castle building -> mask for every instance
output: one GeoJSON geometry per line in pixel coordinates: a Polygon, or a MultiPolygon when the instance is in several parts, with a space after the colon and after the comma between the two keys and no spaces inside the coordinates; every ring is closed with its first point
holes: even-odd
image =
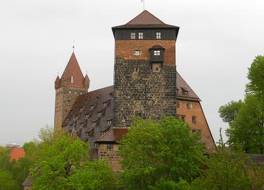
{"type": "Polygon", "coordinates": [[[158,119],[164,116],[176,116],[186,121],[193,132],[200,133],[202,140],[208,152],[215,150],[215,144],[203,111],[200,98],[196,94],[182,77],[176,70],[176,42],[179,30],[179,27],[166,24],[146,10],[140,14],[126,24],[112,28],[115,40],[114,85],[93,91],[88,91],[90,81],[87,75],[83,75],[74,52],[71,57],[61,78],[58,76],[55,82],[56,95],[55,116],[55,130],[62,129],[70,133],[78,136],[84,141],[90,144],[92,158],[107,159],[115,171],[121,170],[120,159],[118,155],[118,144],[122,137],[128,132],[131,120],[135,117],[158,119]]]}

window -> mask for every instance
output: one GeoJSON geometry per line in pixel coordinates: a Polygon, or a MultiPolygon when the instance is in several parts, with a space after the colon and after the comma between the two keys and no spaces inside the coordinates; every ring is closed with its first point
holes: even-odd
{"type": "Polygon", "coordinates": [[[113,144],[107,144],[107,150],[111,151],[112,149],[113,151],[113,144]]]}
{"type": "Polygon", "coordinates": [[[108,120],[107,122],[107,126],[111,126],[112,122],[112,120],[108,120]]]}
{"type": "Polygon", "coordinates": [[[177,115],[177,118],[183,120],[181,121],[185,121],[185,115],[177,115]]]}
{"type": "Polygon", "coordinates": [[[143,39],[144,38],[144,34],[141,32],[139,33],[138,34],[138,39],[143,39]]]}
{"type": "Polygon", "coordinates": [[[161,71],[161,64],[159,63],[154,63],[156,64],[152,64],[152,71],[157,73],[161,71]]]}
{"type": "Polygon", "coordinates": [[[197,123],[197,119],[196,116],[192,116],[192,123],[195,124],[197,123]]]}
{"type": "Polygon", "coordinates": [[[193,104],[189,102],[186,104],[187,108],[188,110],[189,108],[189,110],[193,108],[193,104]]]}
{"type": "Polygon", "coordinates": [[[135,34],[134,32],[130,34],[130,39],[136,39],[136,32],[135,34]]]}
{"type": "Polygon", "coordinates": [[[154,56],[160,56],[160,50],[154,50],[154,56]]]}
{"type": "Polygon", "coordinates": [[[192,133],[196,133],[200,135],[201,133],[201,129],[192,129],[192,133]]]}
{"type": "Polygon", "coordinates": [[[161,39],[161,32],[156,32],[156,39],[161,39]]]}
{"type": "Polygon", "coordinates": [[[180,108],[180,102],[178,100],[176,103],[177,108],[180,108]]]}
{"type": "Polygon", "coordinates": [[[71,83],[74,83],[74,79],[72,75],[71,78],[71,83]]]}
{"type": "Polygon", "coordinates": [[[133,53],[134,56],[140,56],[142,52],[139,50],[134,50],[133,53]]]}

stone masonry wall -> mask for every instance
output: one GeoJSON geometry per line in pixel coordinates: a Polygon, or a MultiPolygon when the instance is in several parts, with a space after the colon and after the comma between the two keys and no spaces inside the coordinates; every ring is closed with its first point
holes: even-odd
{"type": "Polygon", "coordinates": [[[149,61],[141,60],[130,60],[116,59],[115,67],[114,90],[114,127],[129,127],[132,119],[136,116],[143,118],[147,118],[158,119],[162,116],[169,115],[176,116],[176,69],[175,65],[171,64],[163,64],[161,72],[157,73],[153,72],[150,65],[149,61]]]}
{"type": "Polygon", "coordinates": [[[87,92],[86,91],[85,89],[81,89],[65,88],[62,87],[62,88],[56,90],[55,110],[55,117],[54,122],[55,130],[60,130],[62,127],[63,122],[72,108],[73,105],[78,97],[83,94],[87,92]]]}

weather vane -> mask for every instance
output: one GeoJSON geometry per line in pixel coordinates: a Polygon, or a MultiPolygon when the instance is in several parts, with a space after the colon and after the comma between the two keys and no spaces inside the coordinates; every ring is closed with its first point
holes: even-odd
{"type": "Polygon", "coordinates": [[[143,10],[145,10],[145,0],[141,0],[141,1],[143,5],[143,10]]]}
{"type": "Polygon", "coordinates": [[[73,40],[73,46],[72,47],[74,53],[75,47],[75,40],[73,40]]]}

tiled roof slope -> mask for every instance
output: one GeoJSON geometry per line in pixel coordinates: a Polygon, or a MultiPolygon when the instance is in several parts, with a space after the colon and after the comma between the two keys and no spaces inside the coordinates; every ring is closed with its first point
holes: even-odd
{"type": "MultiPolygon", "coordinates": [[[[83,141],[90,142],[93,147],[93,143],[100,138],[102,134],[106,134],[107,139],[111,140],[118,132],[114,135],[115,131],[108,132],[112,126],[112,122],[114,114],[113,111],[114,107],[113,103],[113,93],[114,89],[113,86],[112,86],[96,90],[88,93],[84,95],[79,96],[69,114],[66,118],[63,124],[63,128],[67,131],[73,134],[79,136],[83,141]]],[[[183,98],[192,101],[199,101],[199,97],[195,93],[179,74],[177,76],[177,85],[178,90],[177,92],[179,100],[183,98]]]]}
{"type": "Polygon", "coordinates": [[[128,132],[128,128],[113,128],[111,129],[96,140],[97,143],[119,143],[123,136],[125,136],[128,132]]]}
{"type": "Polygon", "coordinates": [[[113,86],[105,88],[90,92],[84,95],[79,96],[69,114],[66,118],[63,124],[63,128],[67,131],[78,136],[87,143],[88,139],[91,144],[103,133],[109,130],[112,125],[113,113],[113,86]]]}
{"type": "Polygon", "coordinates": [[[150,11],[145,10],[144,11],[140,13],[140,14],[124,25],[113,27],[113,29],[120,28],[179,28],[176,26],[174,26],[166,24],[158,18],[149,12],[150,11]]]}
{"type": "Polygon", "coordinates": [[[184,99],[198,101],[196,100],[200,101],[199,97],[197,95],[188,84],[182,77],[178,72],[177,74],[177,79],[176,77],[177,83],[176,81],[177,85],[177,99],[184,99]]]}

